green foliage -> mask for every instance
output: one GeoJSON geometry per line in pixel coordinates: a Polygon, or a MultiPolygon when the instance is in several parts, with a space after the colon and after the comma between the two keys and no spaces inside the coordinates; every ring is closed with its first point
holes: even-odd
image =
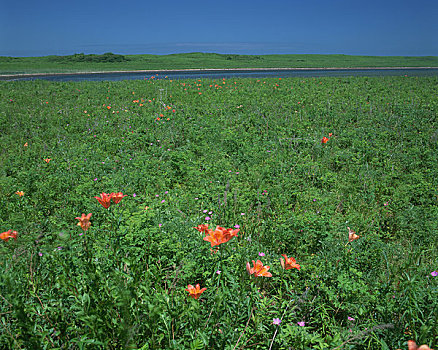
{"type": "Polygon", "coordinates": [[[84,62],[89,63],[112,63],[119,62],[117,63],[129,61],[130,59],[122,55],[115,54],[111,53],[107,53],[100,55],[92,54],[86,55],[82,53],[78,54],[64,56],[48,56],[48,62],[63,63],[69,63],[67,64],[76,63],[80,63],[84,62]]]}
{"type": "Polygon", "coordinates": [[[421,56],[417,57],[401,56],[354,56],[338,54],[327,55],[309,54],[247,55],[224,54],[195,52],[178,54],[160,55],[143,54],[139,55],[123,55],[108,53],[102,55],[92,54],[87,55],[79,54],[64,56],[24,57],[0,57],[0,74],[72,72],[103,71],[153,70],[174,69],[206,69],[211,68],[215,69],[246,68],[316,68],[339,67],[347,68],[362,67],[438,67],[438,56],[421,56]]]}
{"type": "Polygon", "coordinates": [[[52,83],[44,81],[0,82],[0,231],[17,230],[18,240],[0,241],[0,348],[35,349],[289,349],[404,349],[409,338],[436,348],[438,341],[437,278],[430,273],[437,270],[438,206],[437,78],[363,78],[310,79],[154,80],[119,82],[52,83]],[[206,223],[227,228],[241,227],[238,236],[214,248],[194,227],[206,223]],[[94,197],[101,193],[122,192],[128,196],[105,210],[94,197]],[[248,275],[245,265],[260,258],[273,277],[256,277],[248,275]],[[281,269],[282,254],[295,258],[302,269],[281,269]],[[86,233],[76,225],[82,213],[92,213],[91,226],[86,233]],[[189,284],[207,288],[198,299],[190,298],[186,289],[189,284]],[[348,243],[348,226],[361,238],[348,243]]]}

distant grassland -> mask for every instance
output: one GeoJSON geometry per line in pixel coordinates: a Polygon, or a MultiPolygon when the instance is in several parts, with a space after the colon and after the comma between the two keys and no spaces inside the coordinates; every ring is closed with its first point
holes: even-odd
{"type": "Polygon", "coordinates": [[[51,73],[101,71],[161,70],[190,69],[205,69],[262,68],[330,68],[379,67],[438,67],[438,56],[420,56],[416,57],[406,56],[366,56],[301,54],[279,55],[247,55],[204,53],[192,53],[161,55],[120,55],[107,53],[102,55],[90,55],[78,54],[67,56],[21,57],[0,57],[0,74],[51,73]]]}

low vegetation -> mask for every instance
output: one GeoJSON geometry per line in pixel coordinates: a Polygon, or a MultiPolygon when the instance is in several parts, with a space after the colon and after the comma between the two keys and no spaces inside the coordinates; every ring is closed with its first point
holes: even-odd
{"type": "Polygon", "coordinates": [[[438,57],[434,56],[413,57],[407,56],[362,56],[340,55],[245,55],[206,53],[193,53],[162,55],[118,55],[110,53],[100,55],[89,55],[79,54],[67,56],[27,57],[0,57],[0,74],[38,73],[57,72],[118,71],[143,70],[182,69],[198,69],[219,68],[223,69],[242,68],[293,68],[360,67],[438,67],[438,57]]]}
{"type": "Polygon", "coordinates": [[[0,270],[0,348],[13,349],[406,349],[408,340],[434,347],[438,346],[438,132],[436,91],[438,78],[397,77],[361,78],[188,80],[147,79],[142,81],[55,83],[44,81],[0,82],[0,202],[0,270]]]}

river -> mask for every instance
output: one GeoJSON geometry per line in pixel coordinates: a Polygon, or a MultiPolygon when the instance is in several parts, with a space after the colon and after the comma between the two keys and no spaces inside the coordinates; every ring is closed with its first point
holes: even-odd
{"type": "Polygon", "coordinates": [[[343,69],[333,68],[327,69],[311,68],[300,68],[298,69],[253,69],[231,70],[186,70],[152,71],[118,72],[68,73],[49,74],[19,75],[12,76],[0,75],[0,80],[31,80],[40,79],[52,81],[114,81],[133,80],[156,79],[206,79],[251,78],[276,78],[299,77],[307,78],[312,77],[337,77],[362,76],[438,76],[438,68],[353,68],[343,69]]]}

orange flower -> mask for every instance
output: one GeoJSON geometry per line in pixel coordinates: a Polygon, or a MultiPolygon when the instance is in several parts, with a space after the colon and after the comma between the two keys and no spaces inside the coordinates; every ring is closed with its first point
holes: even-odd
{"type": "Polygon", "coordinates": [[[199,297],[206,289],[205,287],[201,289],[199,284],[197,284],[196,287],[191,286],[193,285],[188,285],[186,291],[188,291],[190,296],[194,298],[194,299],[198,299],[199,297]]]}
{"type": "Polygon", "coordinates": [[[1,239],[7,242],[10,238],[14,238],[15,241],[17,238],[17,231],[14,231],[11,229],[6,232],[0,233],[0,239],[1,239]]]}
{"type": "Polygon", "coordinates": [[[222,227],[218,226],[217,226],[215,230],[208,229],[208,228],[204,231],[207,235],[202,239],[211,243],[211,247],[225,243],[229,241],[232,237],[236,236],[239,231],[239,229],[234,230],[230,228],[231,229],[226,229],[222,227]]]}
{"type": "Polygon", "coordinates": [[[237,237],[237,233],[241,230],[239,229],[234,229],[234,230],[230,228],[226,229],[222,227],[217,226],[216,229],[217,230],[221,231],[224,236],[224,237],[226,240],[226,242],[230,240],[233,237],[237,237]]]}
{"type": "Polygon", "coordinates": [[[111,198],[112,198],[111,194],[103,193],[102,192],[100,197],[95,196],[94,198],[96,198],[101,205],[105,208],[108,209],[111,203],[111,198]]]}
{"type": "Polygon", "coordinates": [[[28,147],[28,143],[26,142],[24,145],[24,147],[28,147]]]}
{"type": "Polygon", "coordinates": [[[333,134],[331,133],[329,133],[329,137],[332,137],[333,134]]]}
{"type": "Polygon", "coordinates": [[[206,233],[207,235],[208,226],[210,225],[206,224],[203,224],[199,225],[196,227],[192,227],[202,233],[206,233]]]}
{"type": "Polygon", "coordinates": [[[14,193],[21,197],[24,196],[24,192],[22,191],[17,191],[14,193]]]}
{"type": "Polygon", "coordinates": [[[49,158],[47,158],[43,160],[47,163],[48,163],[52,160],[49,158]]]}
{"type": "Polygon", "coordinates": [[[286,254],[282,254],[282,255],[285,259],[283,260],[282,258],[280,259],[281,265],[283,269],[290,269],[295,268],[299,270],[300,270],[300,265],[296,263],[296,262],[295,258],[292,257],[288,258],[286,254]]]}
{"type": "Polygon", "coordinates": [[[127,196],[128,195],[123,195],[122,191],[117,193],[111,193],[110,196],[116,205],[117,204],[123,199],[123,197],[127,196]]]}
{"type": "Polygon", "coordinates": [[[417,346],[416,342],[412,340],[409,340],[408,343],[408,350],[434,350],[427,345],[425,345],[417,346]]]}
{"type": "Polygon", "coordinates": [[[91,225],[90,221],[89,221],[92,215],[90,212],[88,215],[83,214],[81,215],[83,216],[74,218],[79,220],[79,221],[77,225],[81,227],[86,232],[91,225]]]}
{"type": "Polygon", "coordinates": [[[347,228],[349,231],[348,241],[351,242],[359,238],[360,236],[356,234],[356,232],[352,230],[348,227],[347,228]]]}
{"type": "Polygon", "coordinates": [[[321,142],[325,144],[326,143],[330,140],[326,137],[323,137],[321,141],[321,142]]]}
{"type": "Polygon", "coordinates": [[[252,261],[253,265],[252,269],[249,262],[247,262],[246,268],[249,274],[254,274],[255,277],[262,277],[260,276],[267,277],[272,277],[272,274],[267,271],[270,269],[270,266],[263,266],[262,262],[258,259],[256,263],[253,259],[252,261]]]}

